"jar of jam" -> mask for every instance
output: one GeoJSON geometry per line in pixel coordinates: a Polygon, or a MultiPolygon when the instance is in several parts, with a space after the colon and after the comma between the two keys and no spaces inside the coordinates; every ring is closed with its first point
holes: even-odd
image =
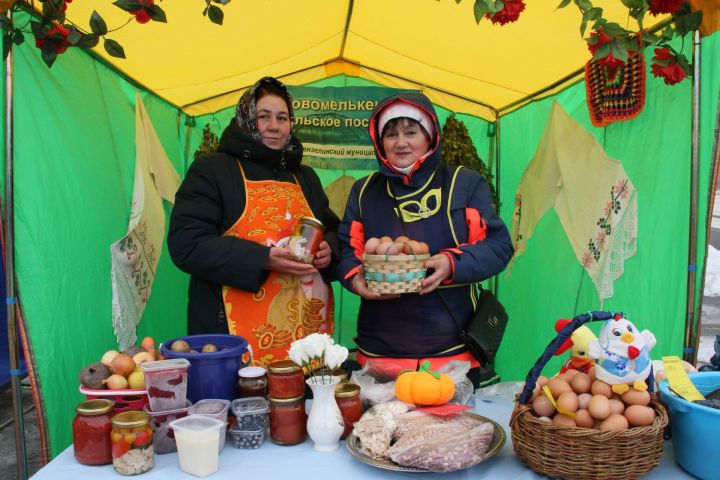
{"type": "Polygon", "coordinates": [[[238,372],[239,379],[238,381],[239,397],[241,398],[254,397],[265,397],[267,393],[267,382],[268,384],[265,368],[256,366],[241,368],[238,372]]]}
{"type": "Polygon", "coordinates": [[[288,399],[304,395],[305,389],[305,383],[303,369],[291,360],[283,360],[271,363],[268,367],[268,375],[267,373],[269,396],[278,399],[288,399]]]}
{"type": "Polygon", "coordinates": [[[346,383],[339,383],[336,387],[335,394],[335,398],[342,415],[345,427],[341,439],[345,438],[353,431],[353,424],[359,420],[363,413],[363,408],[360,396],[360,386],[356,384],[346,383]]]}
{"type": "Polygon", "coordinates": [[[312,263],[320,245],[324,237],[324,226],[321,221],[312,217],[305,216],[300,218],[298,223],[293,230],[292,234],[288,242],[288,247],[293,256],[298,260],[307,263],[312,263]]]}
{"type": "Polygon", "coordinates": [[[150,470],[154,466],[153,430],[150,424],[150,416],[146,411],[131,410],[112,416],[112,430],[111,434],[112,446],[112,461],[114,469],[119,473],[125,475],[136,475],[150,470]]]}
{"type": "Polygon", "coordinates": [[[270,411],[270,438],[277,444],[286,446],[298,444],[304,441],[307,433],[306,430],[307,417],[305,411],[304,394],[296,397],[284,399],[271,397],[268,398],[270,411]]]}
{"type": "Polygon", "coordinates": [[[96,399],[82,402],[76,408],[76,415],[72,422],[73,442],[74,455],[78,462],[87,465],[103,465],[112,463],[111,444],[112,416],[113,402],[106,399],[96,399]]]}

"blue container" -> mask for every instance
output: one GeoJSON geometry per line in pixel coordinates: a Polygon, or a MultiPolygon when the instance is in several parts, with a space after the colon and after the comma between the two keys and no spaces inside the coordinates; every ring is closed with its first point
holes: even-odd
{"type": "Polygon", "coordinates": [[[231,401],[237,397],[237,371],[244,366],[242,357],[248,350],[248,342],[244,337],[226,334],[208,334],[181,337],[164,342],[160,349],[162,355],[168,358],[183,358],[189,361],[187,396],[193,404],[203,399],[225,399],[231,401]],[[200,352],[203,346],[210,343],[217,347],[218,352],[200,353],[180,353],[171,351],[170,346],[177,340],[185,340],[193,350],[200,352]]]}
{"type": "MultiPolygon", "coordinates": [[[[692,403],[676,395],[669,390],[668,381],[664,380],[660,383],[661,398],[668,407],[669,411],[672,431],[672,439],[676,461],[684,469],[693,475],[702,479],[718,479],[720,474],[720,455],[718,455],[718,446],[720,442],[720,410],[692,403]]],[[[691,380],[701,394],[705,396],[720,387],[720,372],[699,372],[688,374],[691,380]]]]}

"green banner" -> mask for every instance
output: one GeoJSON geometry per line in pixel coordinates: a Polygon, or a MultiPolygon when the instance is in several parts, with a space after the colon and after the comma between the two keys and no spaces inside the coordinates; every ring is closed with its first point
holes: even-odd
{"type": "Polygon", "coordinates": [[[314,168],[345,170],[371,170],[377,168],[375,153],[367,129],[370,116],[379,101],[402,90],[379,87],[318,87],[288,86],[293,98],[293,107],[295,115],[294,134],[304,145],[303,163],[314,168]]]}

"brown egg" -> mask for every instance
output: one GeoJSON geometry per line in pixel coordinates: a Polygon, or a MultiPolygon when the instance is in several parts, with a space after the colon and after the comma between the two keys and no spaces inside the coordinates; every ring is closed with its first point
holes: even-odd
{"type": "Polygon", "coordinates": [[[612,395],[612,390],[610,386],[606,383],[600,380],[595,380],[591,385],[591,392],[594,396],[597,395],[602,395],[609,399],[612,395]]]}
{"type": "Polygon", "coordinates": [[[376,253],[379,255],[390,255],[391,253],[389,252],[392,246],[392,242],[385,242],[381,239],[380,243],[378,246],[376,253]]]}
{"type": "Polygon", "coordinates": [[[580,371],[576,369],[569,369],[564,372],[564,373],[568,378],[572,378],[577,375],[580,371]]]}
{"type": "Polygon", "coordinates": [[[654,409],[650,407],[641,405],[629,405],[625,411],[624,415],[628,422],[632,426],[644,426],[651,425],[656,417],[656,413],[654,409]]]}
{"type": "Polygon", "coordinates": [[[610,414],[610,409],[609,402],[608,398],[603,395],[594,395],[591,399],[588,405],[588,410],[592,417],[598,420],[603,420],[607,418],[610,414]]]}
{"type": "Polygon", "coordinates": [[[402,253],[404,244],[400,243],[391,243],[387,250],[387,255],[398,255],[402,253]]]}
{"type": "Polygon", "coordinates": [[[587,373],[593,382],[597,379],[595,369],[595,367],[594,366],[590,368],[587,373]]]}
{"type": "Polygon", "coordinates": [[[589,402],[592,397],[593,396],[589,393],[583,393],[579,395],[578,394],[579,405],[579,409],[587,409],[589,404],[589,402]]]}
{"type": "Polygon", "coordinates": [[[546,416],[544,417],[550,417],[556,412],[555,408],[549,398],[543,394],[535,398],[532,403],[532,409],[538,417],[546,416]]]}
{"type": "Polygon", "coordinates": [[[557,414],[553,417],[552,421],[553,425],[562,426],[573,428],[577,426],[575,420],[565,415],[557,414]]]}
{"type": "Polygon", "coordinates": [[[546,376],[540,375],[538,378],[536,383],[542,387],[543,386],[547,384],[548,380],[548,379],[546,376]]]}
{"type": "Polygon", "coordinates": [[[625,410],[625,404],[620,400],[618,400],[613,398],[609,400],[610,413],[613,414],[623,414],[625,410]]]}
{"type": "Polygon", "coordinates": [[[379,244],[380,246],[380,241],[379,239],[375,237],[370,237],[365,244],[365,253],[368,254],[375,254],[377,251],[379,244]]]}
{"type": "Polygon", "coordinates": [[[650,402],[650,395],[648,391],[639,391],[632,388],[621,395],[623,402],[627,405],[642,405],[647,406],[650,402]]]}
{"type": "Polygon", "coordinates": [[[575,413],[578,409],[578,398],[576,394],[572,391],[568,391],[562,393],[558,398],[556,402],[557,404],[558,411],[565,413],[575,413]]]}
{"type": "Polygon", "coordinates": [[[404,249],[405,253],[410,254],[420,254],[419,251],[420,249],[419,242],[413,240],[409,240],[404,246],[404,249]]]}
{"type": "Polygon", "coordinates": [[[538,421],[539,420],[546,423],[552,423],[552,419],[546,416],[541,416],[543,417],[538,417],[538,421]]]}
{"type": "Polygon", "coordinates": [[[562,393],[572,390],[569,384],[565,380],[558,378],[552,378],[546,383],[551,392],[553,396],[556,400],[562,393]]]}
{"type": "Polygon", "coordinates": [[[381,243],[392,243],[393,241],[393,239],[391,237],[387,236],[383,236],[379,238],[379,239],[381,243]]]}
{"type": "Polygon", "coordinates": [[[397,242],[409,242],[410,240],[407,236],[403,235],[399,235],[401,236],[396,237],[394,241],[397,242]]]}
{"type": "Polygon", "coordinates": [[[429,252],[429,246],[424,242],[418,242],[418,249],[417,254],[428,254],[429,252]]]}
{"type": "Polygon", "coordinates": [[[574,392],[578,394],[586,393],[590,391],[591,386],[592,382],[587,374],[580,372],[571,378],[570,384],[574,392]]]}
{"type": "Polygon", "coordinates": [[[612,414],[600,424],[600,431],[615,431],[627,429],[629,426],[628,421],[623,415],[619,414],[612,414]]]}
{"type": "Polygon", "coordinates": [[[594,424],[594,420],[590,414],[587,410],[582,409],[577,411],[574,419],[577,427],[586,428],[592,428],[594,424]]]}

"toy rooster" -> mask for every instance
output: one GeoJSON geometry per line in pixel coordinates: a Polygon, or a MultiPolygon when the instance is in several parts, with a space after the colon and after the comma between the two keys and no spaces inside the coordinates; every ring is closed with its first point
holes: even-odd
{"type": "MultiPolygon", "coordinates": [[[[598,340],[595,334],[587,326],[581,326],[574,331],[571,335],[556,351],[555,355],[561,355],[569,349],[571,352],[570,357],[562,366],[560,373],[563,373],[569,369],[574,369],[586,373],[594,366],[594,359],[588,355],[589,342],[598,340]]],[[[555,324],[555,330],[559,333],[572,320],[566,319],[560,319],[555,324]]]]}
{"type": "Polygon", "coordinates": [[[595,372],[597,378],[611,385],[614,393],[622,394],[629,390],[630,384],[638,391],[644,391],[648,388],[645,382],[651,370],[651,359],[649,353],[656,343],[655,336],[648,330],[638,331],[634,324],[618,313],[614,318],[605,322],[600,332],[599,340],[591,342],[589,346],[589,355],[596,359],[595,372]]]}

